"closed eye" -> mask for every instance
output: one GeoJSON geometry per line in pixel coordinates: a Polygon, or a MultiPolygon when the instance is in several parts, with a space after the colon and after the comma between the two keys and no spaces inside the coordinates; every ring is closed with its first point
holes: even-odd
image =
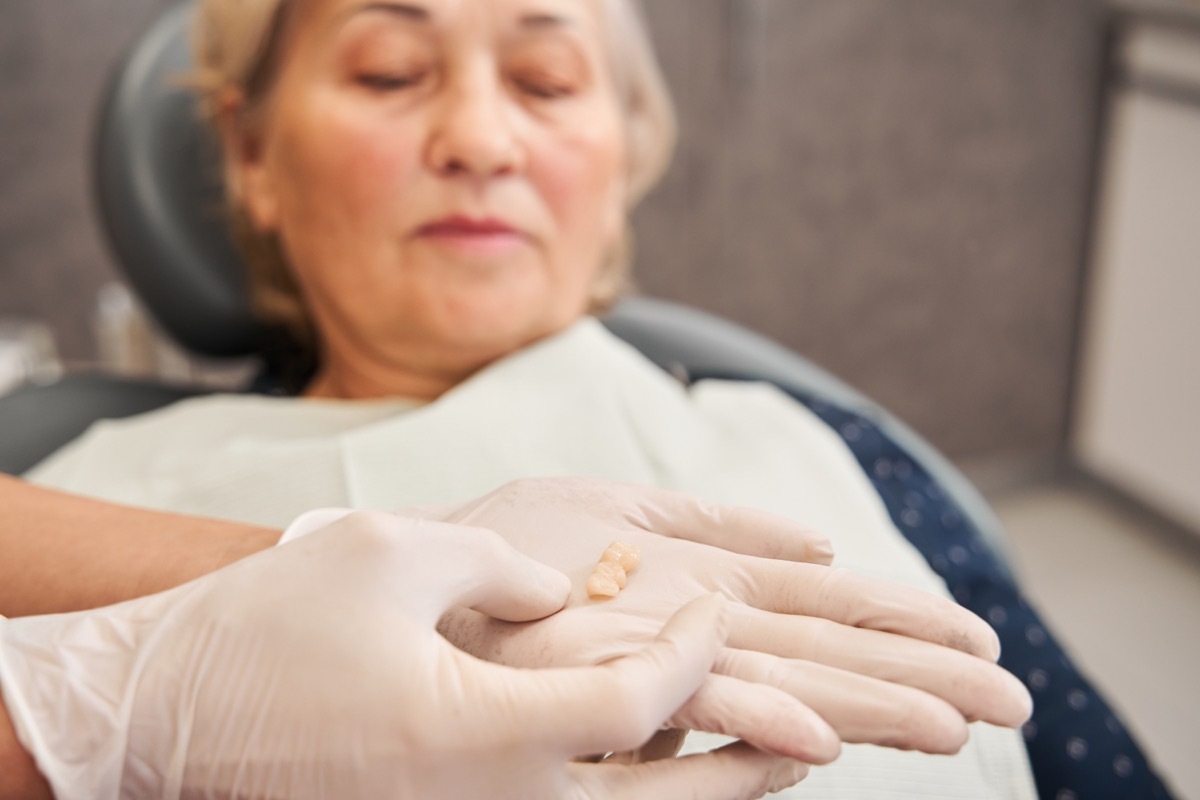
{"type": "Polygon", "coordinates": [[[394,92],[418,86],[426,77],[426,72],[410,74],[399,74],[369,73],[361,74],[356,77],[356,82],[365,88],[379,92],[394,92]]]}
{"type": "Polygon", "coordinates": [[[575,87],[564,83],[541,80],[526,80],[514,81],[519,90],[534,98],[550,100],[566,98],[572,96],[576,93],[575,87]]]}

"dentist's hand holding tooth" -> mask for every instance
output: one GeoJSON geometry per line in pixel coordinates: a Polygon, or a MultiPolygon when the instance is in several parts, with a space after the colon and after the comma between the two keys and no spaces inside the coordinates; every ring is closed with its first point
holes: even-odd
{"type": "Polygon", "coordinates": [[[793,784],[807,774],[805,765],[739,745],[698,757],[637,765],[573,763],[572,756],[634,748],[648,739],[705,680],[728,630],[724,600],[709,594],[681,608],[643,648],[601,666],[526,671],[481,661],[451,646],[434,628],[447,609],[462,605],[494,619],[521,622],[552,615],[566,602],[571,586],[566,576],[515,551],[494,533],[477,528],[368,512],[351,514],[324,529],[163,593],[91,611],[5,620],[0,616],[0,690],[19,736],[59,800],[201,796],[305,798],[657,798],[683,795],[718,800],[749,798],[793,784]]]}

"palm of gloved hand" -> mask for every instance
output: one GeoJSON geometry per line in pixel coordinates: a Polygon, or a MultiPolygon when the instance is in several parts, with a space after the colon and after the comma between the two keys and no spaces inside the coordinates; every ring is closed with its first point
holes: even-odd
{"type": "Polygon", "coordinates": [[[442,632],[461,648],[490,661],[521,666],[597,664],[645,645],[675,608],[704,593],[719,592],[732,599],[732,637],[701,691],[670,720],[673,726],[734,735],[770,751],[821,764],[837,754],[837,738],[933,752],[955,752],[967,738],[966,722],[980,719],[1010,727],[1026,720],[1031,705],[1028,694],[1016,679],[992,663],[999,651],[995,634],[976,616],[941,597],[827,567],[831,552],[823,539],[771,514],[707,505],[686,496],[655,489],[578,479],[516,481],[481,499],[453,509],[400,511],[494,530],[522,552],[569,575],[573,589],[565,611],[532,624],[505,623],[467,611],[454,612],[443,621],[442,632]],[[616,539],[641,549],[641,563],[614,600],[589,600],[584,585],[603,550],[616,539]]]}
{"type": "Polygon", "coordinates": [[[457,798],[754,797],[800,780],[805,767],[741,747],[686,761],[634,766],[569,763],[577,754],[638,746],[701,684],[726,631],[720,598],[706,597],[677,614],[643,653],[600,667],[564,670],[518,670],[479,661],[448,644],[434,629],[446,608],[464,606],[508,620],[531,620],[560,608],[569,588],[564,576],[517,553],[490,531],[361,512],[303,539],[258,555],[174,590],[103,609],[66,615],[0,620],[0,684],[16,725],[59,799],[124,797],[457,798]]]}

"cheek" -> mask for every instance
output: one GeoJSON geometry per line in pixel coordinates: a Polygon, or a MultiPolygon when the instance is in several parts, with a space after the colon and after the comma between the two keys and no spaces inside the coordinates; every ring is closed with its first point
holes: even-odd
{"type": "Polygon", "coordinates": [[[330,235],[348,227],[352,229],[375,224],[376,220],[395,216],[389,200],[398,187],[408,182],[417,162],[416,138],[360,114],[340,113],[335,111],[288,126],[299,134],[281,142],[280,168],[289,190],[282,199],[284,213],[281,228],[292,223],[294,235],[330,235]]]}
{"type": "Polygon", "coordinates": [[[293,133],[280,139],[276,162],[281,191],[278,231],[290,266],[316,315],[322,316],[327,305],[348,303],[362,309],[373,308],[371,301],[395,275],[389,269],[395,226],[402,211],[396,208],[395,197],[412,181],[415,143],[394,130],[337,110],[294,120],[284,129],[293,133]],[[343,267],[352,263],[357,267],[352,270],[343,267]]]}
{"type": "Polygon", "coordinates": [[[620,230],[624,207],[625,186],[624,175],[624,151],[619,132],[615,127],[606,132],[581,133],[560,141],[557,147],[544,147],[538,160],[537,183],[565,238],[576,246],[585,246],[602,250],[620,230]]]}

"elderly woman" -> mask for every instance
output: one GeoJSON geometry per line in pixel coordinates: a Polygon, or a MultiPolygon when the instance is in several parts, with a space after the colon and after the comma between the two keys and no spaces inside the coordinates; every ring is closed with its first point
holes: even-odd
{"type": "MultiPolygon", "coordinates": [[[[947,588],[896,530],[869,481],[838,436],[814,414],[768,386],[707,382],[684,388],[611,336],[587,315],[604,308],[621,291],[630,254],[627,215],[667,164],[674,139],[670,107],[636,9],[629,0],[204,0],[195,41],[203,99],[220,130],[233,215],[251,270],[254,298],[262,318],[288,337],[286,371],[303,397],[220,396],[185,402],[132,422],[103,423],[31,474],[35,481],[112,500],[277,526],[315,505],[372,508],[448,504],[408,514],[495,528],[523,550],[578,578],[583,567],[575,543],[604,546],[600,535],[562,516],[562,541],[521,542],[510,489],[465,506],[449,506],[523,476],[583,475],[689,491],[718,502],[764,509],[831,534],[840,566],[943,593],[947,588]]],[[[1035,794],[1021,737],[982,725],[956,757],[852,746],[835,765],[815,770],[803,788],[815,797],[1031,797],[1035,794]]],[[[615,601],[596,611],[581,594],[558,616],[516,633],[464,616],[448,621],[448,636],[479,656],[518,664],[531,641],[557,658],[577,643],[577,663],[592,663],[625,651],[663,623],[644,593],[653,582],[681,589],[671,601],[701,590],[686,575],[688,558],[651,547],[648,567],[615,601]],[[583,625],[601,624],[613,639],[606,647],[571,638],[583,625]]],[[[775,655],[822,661],[822,627],[777,627],[775,655]]],[[[1016,723],[959,686],[917,686],[949,700],[967,718],[1016,723]]],[[[869,723],[869,704],[831,723],[847,741],[888,743],[869,723]]],[[[792,686],[830,687],[829,666],[854,668],[848,654],[826,655],[826,664],[806,663],[792,686]]],[[[762,613],[745,607],[731,646],[755,649],[762,613]]],[[[569,487],[567,497],[581,508],[606,508],[603,493],[569,487]]],[[[913,661],[903,640],[860,641],[913,661]]],[[[731,658],[727,667],[744,677],[754,674],[753,659],[731,658]]],[[[738,587],[752,594],[763,572],[746,572],[738,587]]],[[[800,695],[818,708],[821,691],[800,695]]]]}

